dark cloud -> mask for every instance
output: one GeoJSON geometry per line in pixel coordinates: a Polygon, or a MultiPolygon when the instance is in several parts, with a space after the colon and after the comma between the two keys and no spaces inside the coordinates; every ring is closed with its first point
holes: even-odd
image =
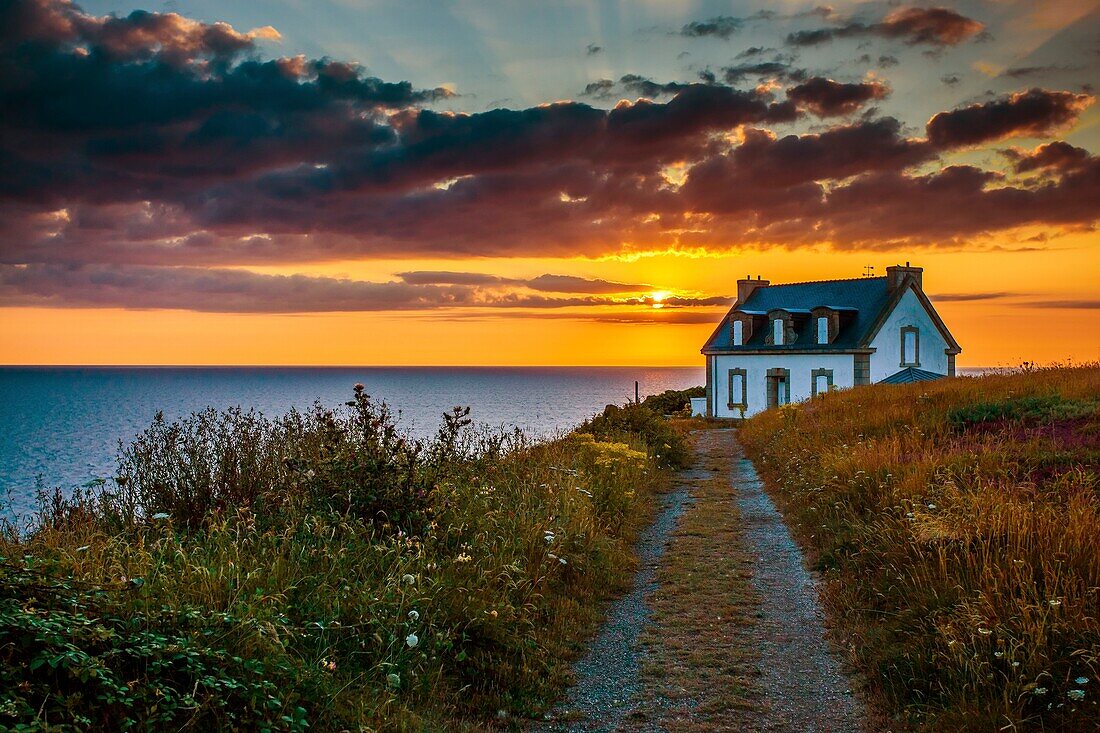
{"type": "Polygon", "coordinates": [[[900,8],[890,13],[880,21],[873,23],[853,21],[837,25],[793,32],[787,36],[787,43],[796,46],[812,46],[840,38],[875,36],[887,39],[901,40],[910,45],[953,46],[979,35],[984,27],[982,23],[964,16],[948,8],[935,7],[931,8],[900,8]]]}
{"type": "Polygon", "coordinates": [[[948,293],[929,295],[930,300],[937,302],[968,302],[990,300],[998,300],[1007,298],[1018,297],[1022,293],[1008,292],[990,292],[986,293],[948,293]]]}
{"type": "Polygon", "coordinates": [[[1038,224],[1053,226],[1092,223],[1100,216],[1100,158],[1091,157],[1087,165],[1032,187],[1007,186],[1003,176],[970,166],[949,166],[938,172],[925,175],[912,175],[891,171],[867,174],[831,191],[825,206],[815,214],[825,227],[816,234],[842,246],[863,246],[889,248],[900,242],[917,242],[944,246],[1015,227],[1038,224]]]}
{"type": "Polygon", "coordinates": [[[786,94],[795,104],[819,117],[826,117],[848,114],[857,110],[868,102],[885,98],[890,91],[885,84],[873,81],[856,83],[843,83],[822,77],[813,77],[805,82],[788,89],[786,94]]]}
{"type": "Polygon", "coordinates": [[[1076,169],[1088,164],[1090,156],[1087,150],[1069,144],[1063,141],[1058,141],[1037,146],[1033,151],[1026,151],[1015,148],[1003,151],[1004,155],[1012,162],[1015,172],[1022,173],[1038,170],[1049,170],[1064,171],[1076,169]]]}
{"type": "MultiPolygon", "coordinates": [[[[804,69],[794,67],[786,60],[774,60],[752,63],[740,64],[722,67],[720,71],[725,82],[731,85],[738,85],[749,77],[768,78],[791,81],[802,81],[809,77],[804,69]]],[[[713,72],[701,72],[700,76],[704,79],[713,83],[717,80],[713,72]]]]}
{"type": "Polygon", "coordinates": [[[1020,305],[1029,307],[1051,309],[1074,309],[1085,310],[1100,309],[1100,299],[1080,299],[1078,300],[1061,300],[1037,301],[1022,303],[1020,305]]]}
{"type": "Polygon", "coordinates": [[[1080,114],[1094,100],[1090,95],[1035,88],[988,102],[971,105],[967,107],[934,115],[927,124],[927,134],[930,141],[939,147],[948,148],[971,146],[1012,137],[1045,137],[1076,122],[1080,114]]]}
{"type": "Polygon", "coordinates": [[[734,58],[736,59],[751,58],[762,55],[762,54],[775,51],[775,49],[756,46],[752,46],[738,53],[734,58]]]}
{"type": "Polygon", "coordinates": [[[594,44],[588,44],[586,48],[586,55],[590,56],[595,55],[600,53],[604,50],[601,46],[594,44]]]}
{"type": "Polygon", "coordinates": [[[879,67],[884,68],[894,67],[900,64],[898,57],[891,55],[879,55],[877,62],[879,67]]]}
{"type": "Polygon", "coordinates": [[[587,84],[581,94],[582,96],[600,99],[607,99],[612,97],[616,88],[616,84],[614,80],[610,79],[600,79],[587,84]]]}
{"type": "Polygon", "coordinates": [[[718,16],[707,20],[691,22],[683,26],[680,31],[680,35],[691,37],[716,37],[727,40],[745,25],[747,19],[729,16],[718,16]]]}
{"type": "Polygon", "coordinates": [[[944,85],[949,86],[953,86],[958,84],[961,82],[961,78],[955,74],[949,74],[941,76],[940,80],[944,85]]]}
{"type": "MultiPolygon", "coordinates": [[[[625,285],[568,276],[544,275],[522,283],[547,292],[573,292],[579,295],[552,297],[478,287],[484,285],[501,285],[506,279],[462,273],[432,273],[439,282],[417,282],[416,272],[400,282],[372,282],[300,275],[269,275],[239,270],[96,265],[72,266],[38,264],[22,266],[0,265],[0,306],[120,307],[138,309],[173,309],[206,312],[263,313],[347,312],[413,310],[434,310],[442,308],[548,308],[624,306],[654,306],[652,297],[608,298],[602,294],[621,292],[625,285]]],[[[726,305],[728,296],[716,297],[670,297],[661,302],[662,308],[726,305]]]]}
{"type": "Polygon", "coordinates": [[[568,275],[543,274],[537,277],[523,281],[524,285],[532,289],[547,292],[607,294],[652,290],[654,286],[642,283],[626,283],[610,281],[599,279],[590,279],[568,275]]]}
{"type": "MultiPolygon", "coordinates": [[[[785,58],[711,72],[705,83],[659,82],[636,74],[593,83],[592,94],[635,98],[604,109],[573,101],[468,114],[431,109],[450,92],[374,79],[350,63],[300,58],[262,60],[255,46],[213,39],[247,37],[228,27],[209,33],[189,20],[187,42],[166,40],[164,26],[142,17],[129,22],[158,40],[136,41],[130,28],[109,52],[89,50],[104,41],[109,18],[95,18],[68,4],[25,1],[0,5],[0,255],[3,297],[23,303],[187,307],[187,297],[229,310],[475,307],[645,306],[620,287],[648,286],[555,275],[505,281],[471,273],[412,273],[393,284],[251,275],[234,267],[379,257],[568,257],[753,246],[907,247],[912,245],[949,246],[1023,225],[1088,228],[1097,222],[1100,169],[1093,155],[1056,148],[1019,153],[1012,164],[1043,173],[1019,179],[965,165],[916,174],[945,151],[1020,134],[1048,133],[1075,121],[1090,97],[1040,89],[943,113],[930,120],[926,139],[868,111],[857,121],[784,136],[769,128],[800,118],[799,104],[820,114],[855,108],[883,90],[825,81],[831,96],[815,94],[806,74],[785,58]],[[743,92],[731,84],[741,80],[791,82],[793,96],[777,101],[773,83],[743,92]]],[[[702,297],[665,305],[689,307],[707,301],[702,297]]]]}
{"type": "Polygon", "coordinates": [[[206,24],[172,13],[158,13],[136,10],[124,17],[112,15],[97,17],[85,14],[75,4],[53,0],[13,0],[0,5],[0,44],[39,43],[62,45],[90,55],[101,56],[111,61],[146,61],[154,59],[176,66],[201,61],[227,61],[253,48],[257,39],[279,39],[278,31],[268,25],[242,34],[225,23],[206,24]]]}
{"type": "Polygon", "coordinates": [[[508,278],[482,273],[439,271],[411,271],[396,274],[403,281],[411,284],[424,285],[463,285],[496,287],[503,286],[520,286],[539,291],[546,292],[596,294],[608,294],[634,292],[653,290],[654,286],[643,283],[627,283],[596,279],[592,279],[569,275],[543,274],[533,278],[508,278]]]}
{"type": "Polygon", "coordinates": [[[1011,67],[1003,71],[999,76],[1008,78],[1017,79],[1063,72],[1076,71],[1080,70],[1084,67],[1076,66],[1069,66],[1047,65],[1045,66],[1025,66],[1011,67]]]}

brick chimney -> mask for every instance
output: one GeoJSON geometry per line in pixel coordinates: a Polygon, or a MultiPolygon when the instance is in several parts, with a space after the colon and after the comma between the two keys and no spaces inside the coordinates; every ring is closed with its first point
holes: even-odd
{"type": "Polygon", "coordinates": [[[739,305],[744,304],[757,288],[769,286],[770,282],[762,280],[759,274],[755,280],[748,276],[744,279],[738,280],[737,285],[738,289],[737,294],[737,301],[739,305]]]}
{"type": "Polygon", "coordinates": [[[908,260],[904,266],[898,265],[886,267],[888,288],[891,292],[903,285],[907,278],[914,280],[918,289],[922,289],[922,278],[923,268],[910,266],[908,260]]]}

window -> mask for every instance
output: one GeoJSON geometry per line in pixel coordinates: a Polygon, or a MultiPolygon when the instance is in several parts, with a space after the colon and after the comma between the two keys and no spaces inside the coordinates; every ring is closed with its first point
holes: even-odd
{"type": "Polygon", "coordinates": [[[829,317],[818,317],[817,322],[817,344],[829,344],[829,317]]]}
{"type": "Polygon", "coordinates": [[[829,369],[815,369],[811,371],[811,396],[821,395],[831,391],[833,383],[833,371],[829,369]]]}
{"type": "Polygon", "coordinates": [[[901,357],[900,366],[904,367],[911,366],[920,366],[919,355],[919,330],[915,327],[908,326],[901,329],[901,357]]]}
{"type": "Polygon", "coordinates": [[[738,346],[743,345],[744,339],[743,340],[744,326],[742,320],[735,320],[732,324],[733,331],[732,340],[733,345],[738,346]]]}
{"type": "Polygon", "coordinates": [[[777,318],[772,320],[773,328],[773,341],[774,345],[784,345],[784,338],[785,324],[783,318],[777,318]]]}
{"type": "Polygon", "coordinates": [[[745,369],[730,369],[728,375],[729,390],[728,401],[729,408],[743,408],[747,407],[747,373],[745,369]]]}

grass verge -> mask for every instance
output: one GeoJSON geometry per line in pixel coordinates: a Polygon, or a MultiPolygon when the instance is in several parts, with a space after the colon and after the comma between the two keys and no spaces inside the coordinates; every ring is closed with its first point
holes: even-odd
{"type": "Polygon", "coordinates": [[[883,708],[903,727],[948,731],[1035,730],[1091,731],[1100,729],[1100,371],[1094,365],[902,386],[877,386],[832,393],[811,402],[762,413],[742,426],[739,437],[793,529],[826,577],[825,604],[852,641],[848,653],[883,708]]]}

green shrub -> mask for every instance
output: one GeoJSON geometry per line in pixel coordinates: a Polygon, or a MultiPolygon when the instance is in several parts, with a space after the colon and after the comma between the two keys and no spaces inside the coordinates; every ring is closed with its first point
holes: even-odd
{"type": "Polygon", "coordinates": [[[670,415],[682,413],[686,410],[690,410],[690,402],[691,398],[705,397],[706,391],[705,386],[697,386],[682,390],[667,390],[659,394],[647,396],[642,402],[642,406],[647,408],[660,415],[670,415]]]}
{"type": "Polygon", "coordinates": [[[447,413],[435,438],[418,442],[399,433],[386,406],[371,402],[361,388],[339,410],[315,409],[276,420],[238,410],[203,412],[171,424],[159,417],[134,443],[121,448],[116,478],[71,496],[44,492],[40,519],[31,534],[0,533],[0,556],[9,558],[0,577],[0,729],[65,730],[293,729],[414,731],[474,729],[503,710],[507,716],[538,716],[567,679],[567,663],[610,595],[627,584],[633,568],[632,542],[665,478],[649,451],[667,461],[667,424],[637,417],[635,426],[653,445],[622,432],[628,426],[615,418],[615,440],[580,434],[534,443],[519,433],[473,431],[464,408],[447,413]]]}
{"type": "Polygon", "coordinates": [[[577,432],[592,434],[598,440],[621,442],[638,441],[645,446],[648,453],[663,467],[684,467],[691,461],[686,438],[666,419],[644,405],[629,403],[622,407],[609,404],[603,412],[587,420],[577,428],[577,432]]]}

